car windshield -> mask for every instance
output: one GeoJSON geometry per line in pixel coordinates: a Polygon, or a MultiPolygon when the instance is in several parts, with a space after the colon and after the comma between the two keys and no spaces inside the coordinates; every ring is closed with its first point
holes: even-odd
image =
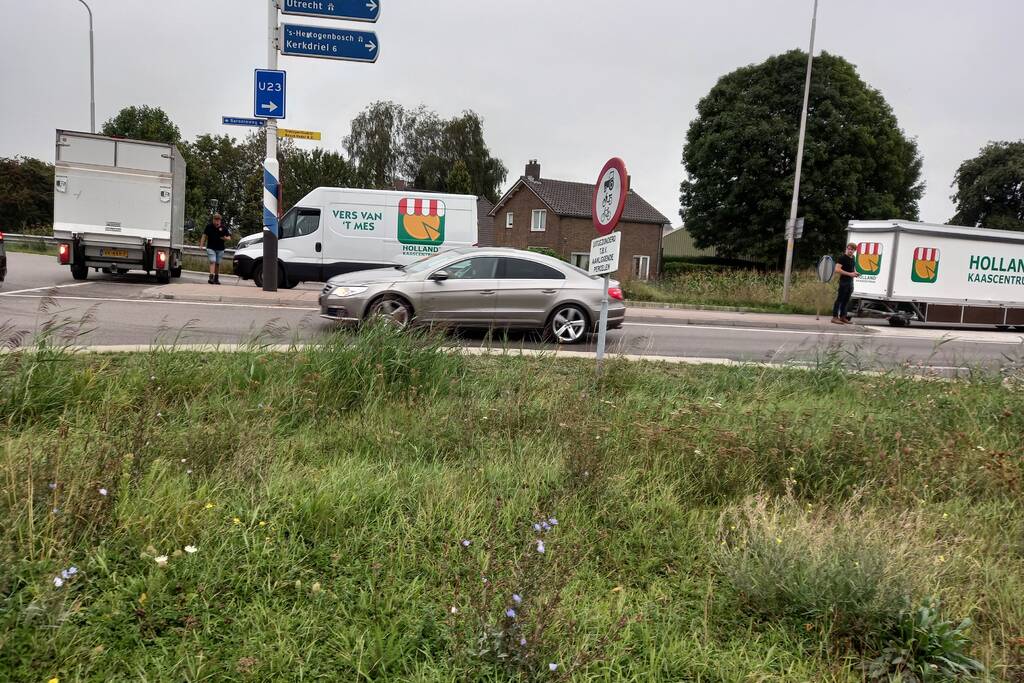
{"type": "Polygon", "coordinates": [[[398,266],[398,268],[408,273],[417,273],[435,269],[441,267],[458,255],[457,251],[448,251],[426,257],[406,266],[398,266]]]}

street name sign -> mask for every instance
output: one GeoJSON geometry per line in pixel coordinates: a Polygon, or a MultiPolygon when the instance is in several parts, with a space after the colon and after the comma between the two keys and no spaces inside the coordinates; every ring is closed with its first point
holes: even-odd
{"type": "Polygon", "coordinates": [[[321,131],[309,131],[292,129],[278,128],[278,137],[282,137],[302,139],[313,140],[321,140],[322,136],[321,131]]]}
{"type": "Polygon", "coordinates": [[[281,24],[280,49],[282,55],[299,56],[370,63],[376,62],[380,51],[377,36],[374,32],[290,24],[281,24]]]}
{"type": "Polygon", "coordinates": [[[255,80],[254,117],[281,119],[286,118],[286,72],[282,70],[255,69],[255,80]]]}
{"type": "Polygon", "coordinates": [[[609,160],[603,168],[599,176],[598,182],[594,190],[592,208],[593,221],[598,234],[606,235],[612,232],[618,223],[623,213],[628,195],[628,175],[623,161],[617,157],[609,160]]]}
{"type": "Polygon", "coordinates": [[[261,127],[265,126],[265,122],[263,119],[222,116],[222,125],[244,126],[253,127],[261,127]]]}
{"type": "Polygon", "coordinates": [[[374,23],[378,21],[380,14],[380,6],[381,0],[278,0],[283,14],[374,23]]]}
{"type": "Polygon", "coordinates": [[[622,232],[613,232],[607,235],[592,240],[590,255],[589,272],[594,275],[609,275],[618,269],[621,240],[622,232]]]}

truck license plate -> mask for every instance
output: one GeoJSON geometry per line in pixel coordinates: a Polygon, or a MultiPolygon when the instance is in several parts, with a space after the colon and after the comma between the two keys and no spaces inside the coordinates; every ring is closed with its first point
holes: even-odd
{"type": "Polygon", "coordinates": [[[124,258],[128,257],[128,250],[116,249],[105,248],[101,250],[101,255],[105,257],[124,258]]]}

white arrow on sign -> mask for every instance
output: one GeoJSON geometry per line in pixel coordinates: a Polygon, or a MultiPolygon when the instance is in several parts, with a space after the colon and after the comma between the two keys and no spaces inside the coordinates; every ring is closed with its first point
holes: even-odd
{"type": "Polygon", "coordinates": [[[366,4],[366,7],[370,9],[372,11],[376,11],[378,7],[378,4],[373,0],[369,0],[371,1],[366,4]]]}
{"type": "Polygon", "coordinates": [[[370,43],[366,44],[366,48],[371,52],[377,48],[377,45],[371,41],[370,43]]]}
{"type": "Polygon", "coordinates": [[[277,105],[273,102],[261,104],[261,108],[266,109],[272,113],[277,109],[277,105]]]}

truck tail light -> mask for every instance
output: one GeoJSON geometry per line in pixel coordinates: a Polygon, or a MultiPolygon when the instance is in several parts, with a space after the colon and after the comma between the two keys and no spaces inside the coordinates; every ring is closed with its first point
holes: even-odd
{"type": "Polygon", "coordinates": [[[163,250],[157,250],[155,253],[155,258],[154,258],[156,270],[166,270],[168,261],[167,252],[163,250]]]}
{"type": "Polygon", "coordinates": [[[69,243],[60,243],[58,249],[58,256],[59,264],[64,265],[70,264],[71,256],[71,248],[69,243]]]}
{"type": "Polygon", "coordinates": [[[620,301],[624,301],[624,295],[623,291],[621,287],[614,286],[609,288],[608,293],[610,298],[620,301]]]}

